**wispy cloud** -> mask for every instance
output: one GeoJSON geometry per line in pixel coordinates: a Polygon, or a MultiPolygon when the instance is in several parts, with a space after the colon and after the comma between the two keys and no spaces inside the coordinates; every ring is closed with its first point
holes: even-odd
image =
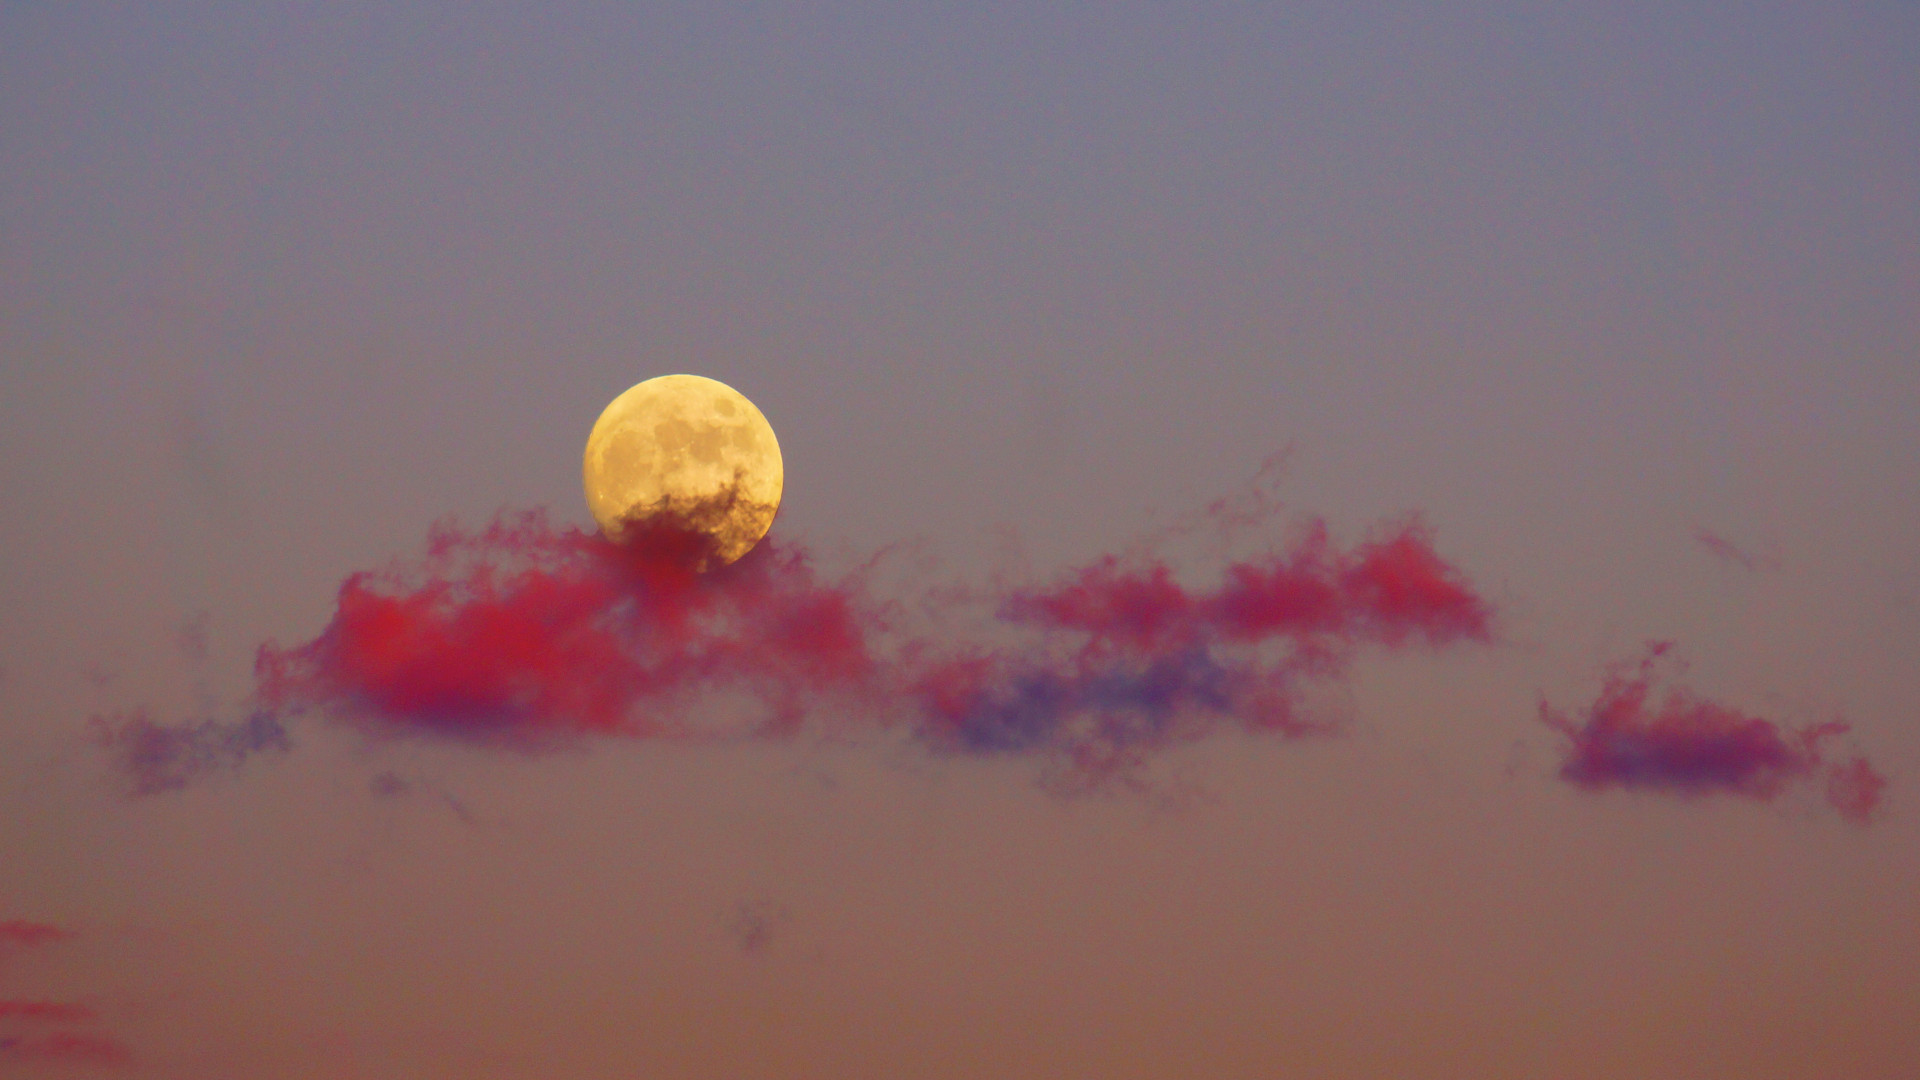
{"type": "Polygon", "coordinates": [[[134,794],[149,795],[182,788],[204,775],[236,768],[255,753],[284,750],[291,748],[290,736],[276,714],[258,709],[236,723],[210,718],[187,724],[165,724],[152,720],[144,709],[93,718],[92,740],[105,751],[134,794]]]}
{"type": "Polygon", "coordinates": [[[132,1062],[132,1054],[126,1045],[111,1037],[87,1033],[62,1031],[39,1035],[0,1036],[0,1063],[11,1061],[35,1061],[58,1062],[95,1066],[123,1066],[132,1062]]]}
{"type": "Polygon", "coordinates": [[[92,1007],[80,1003],[48,1001],[16,1001],[0,1000],[0,1018],[15,1018],[61,1022],[84,1022],[96,1019],[97,1015],[92,1007]]]}
{"type": "Polygon", "coordinates": [[[1753,553],[1706,528],[1697,528],[1694,534],[1695,540],[1712,555],[1723,562],[1751,572],[1771,571],[1779,568],[1778,562],[1771,558],[1753,553]]]}
{"type": "Polygon", "coordinates": [[[74,936],[72,932],[55,925],[14,919],[10,920],[0,920],[0,948],[11,947],[29,947],[67,940],[74,936]]]}
{"type": "MultiPolygon", "coordinates": [[[[33,999],[0,999],[0,1068],[11,1062],[39,1061],[103,1067],[129,1064],[133,1056],[125,1043],[93,1029],[101,1017],[93,1006],[80,1002],[33,999]]],[[[20,920],[0,920],[0,954],[71,942],[78,935],[57,925],[20,920]]]]}

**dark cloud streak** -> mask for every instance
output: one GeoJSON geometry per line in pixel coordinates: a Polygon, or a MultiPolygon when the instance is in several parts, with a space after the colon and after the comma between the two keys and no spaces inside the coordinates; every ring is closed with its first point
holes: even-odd
{"type": "Polygon", "coordinates": [[[1749,572],[1758,572],[1778,569],[1778,564],[1775,560],[1755,554],[1705,528],[1698,528],[1694,535],[1695,540],[1712,555],[1723,562],[1737,566],[1749,572]]]}

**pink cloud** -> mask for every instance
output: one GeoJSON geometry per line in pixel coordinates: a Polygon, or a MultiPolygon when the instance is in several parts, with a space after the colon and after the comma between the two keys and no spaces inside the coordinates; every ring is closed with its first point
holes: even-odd
{"type": "MultiPolygon", "coordinates": [[[[53,1061],[96,1066],[119,1066],[132,1060],[126,1045],[106,1035],[74,1030],[45,1030],[50,1025],[94,1025],[99,1017],[94,1007],[76,1002],[29,999],[0,999],[0,1021],[6,1022],[6,1028],[0,1028],[0,1066],[11,1060],[53,1061]]],[[[17,920],[0,921],[0,946],[27,948],[68,941],[76,936],[71,932],[50,924],[17,920]]]]}
{"type": "Polygon", "coordinates": [[[67,940],[74,936],[71,932],[54,925],[20,920],[0,920],[0,945],[33,946],[67,940]]]}
{"type": "Polygon", "coordinates": [[[1828,802],[1853,822],[1870,821],[1886,782],[1863,757],[1835,766],[1823,758],[1823,744],[1848,732],[1848,725],[1836,721],[1796,728],[1756,717],[1674,686],[1660,695],[1655,688],[1674,665],[1671,642],[1655,642],[1640,660],[1610,665],[1597,700],[1574,715],[1540,702],[1540,720],[1569,738],[1560,777],[1589,791],[1613,788],[1656,791],[1691,796],[1720,793],[1768,801],[1793,786],[1825,776],[1828,802]]]}
{"type": "MultiPolygon", "coordinates": [[[[1300,706],[1306,684],[1341,678],[1358,647],[1393,649],[1492,640],[1492,608],[1434,547],[1431,531],[1416,520],[1384,528],[1368,541],[1342,550],[1316,522],[1297,542],[1227,565],[1211,587],[1189,588],[1161,558],[1100,558],[1045,585],[1007,589],[986,599],[987,628],[972,636],[901,633],[862,575],[823,579],[804,548],[773,535],[736,564],[699,574],[700,536],[666,522],[621,546],[532,512],[504,515],[479,531],[437,526],[420,560],[346,578],[329,623],[309,642],[259,649],[254,700],[243,720],[160,725],[138,712],[96,719],[96,735],[137,794],[156,794],[289,744],[287,722],[306,713],[354,725],[371,734],[445,738],[530,749],[577,737],[703,737],[711,732],[686,719],[701,698],[718,690],[754,704],[754,719],[728,736],[785,737],[825,714],[876,727],[904,724],[927,746],[950,752],[1047,754],[1088,775],[1113,771],[1164,745],[1228,728],[1293,735],[1330,732],[1336,725],[1300,706]]],[[[913,602],[937,609],[966,602],[932,588],[913,602]]]]}

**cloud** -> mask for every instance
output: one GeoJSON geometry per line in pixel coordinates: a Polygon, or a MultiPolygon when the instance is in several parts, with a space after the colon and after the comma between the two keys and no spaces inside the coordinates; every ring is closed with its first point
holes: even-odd
{"type": "Polygon", "coordinates": [[[1539,720],[1568,737],[1567,755],[1559,772],[1562,779],[1590,791],[1618,788],[1695,796],[1724,793],[1768,802],[1789,788],[1825,776],[1827,801],[1849,820],[1862,825],[1871,819],[1886,781],[1863,757],[1832,765],[1823,756],[1823,744],[1848,732],[1848,724],[1836,721],[1796,728],[1749,715],[1676,686],[1656,695],[1656,687],[1668,673],[1682,670],[1672,655],[1671,642],[1653,642],[1640,660],[1609,665],[1597,700],[1575,716],[1541,701],[1539,720]]]}
{"type": "MultiPolygon", "coordinates": [[[[618,544],[531,512],[503,514],[481,530],[436,525],[421,559],[347,577],[329,623],[309,642],[261,646],[248,719],[167,727],[138,712],[96,720],[97,736],[137,794],[159,793],[289,744],[288,723],[306,714],[353,726],[373,737],[426,737],[529,750],[590,736],[691,739],[792,737],[814,723],[901,729],[936,751],[1045,756],[1088,782],[1131,769],[1160,747],[1228,729],[1295,736],[1335,731],[1339,721],[1304,707],[1307,688],[1342,678],[1359,646],[1395,649],[1492,640],[1492,610],[1462,573],[1437,554],[1430,529],[1416,519],[1387,526],[1349,550],[1334,544],[1324,524],[1312,523],[1292,542],[1226,565],[1209,588],[1181,584],[1171,563],[1154,556],[1100,558],[1049,583],[973,593],[928,588],[906,599],[876,597],[870,565],[836,580],[821,576],[805,548],[771,535],[739,562],[703,574],[700,534],[663,520],[618,544]],[[944,630],[907,630],[906,610],[928,613],[944,630]]],[[[1244,515],[1223,501],[1211,511],[1236,530],[1244,515]]]]}
{"type": "Polygon", "coordinates": [[[551,736],[594,733],[640,736],[696,733],[680,724],[685,697],[721,687],[745,689],[771,705],[773,727],[797,719],[810,693],[861,684],[874,667],[852,587],[818,583],[804,552],[769,541],[733,565],[705,574],[691,569],[698,542],[677,532],[658,532],[621,546],[574,528],[554,528],[538,512],[504,516],[482,531],[469,534],[449,525],[434,530],[426,559],[414,569],[351,575],[340,589],[333,619],[316,639],[288,650],[265,646],[258,655],[259,699],[270,716],[318,710],[387,729],[468,738],[537,743],[551,736]]]}
{"type": "Polygon", "coordinates": [[[1869,822],[1876,811],[1883,791],[1888,785],[1886,778],[1877,772],[1864,757],[1855,756],[1843,764],[1830,766],[1827,771],[1826,798],[1846,819],[1863,824],[1869,822]]]}
{"type": "MultiPolygon", "coordinates": [[[[112,1037],[83,1030],[70,1030],[61,1026],[91,1026],[100,1019],[93,1006],[77,1002],[25,999],[0,999],[0,1067],[9,1062],[34,1060],[100,1066],[117,1066],[130,1062],[132,1055],[126,1046],[112,1037]]],[[[0,920],[0,952],[37,947],[73,940],[75,933],[50,924],[18,920],[0,920]]]]}
{"type": "Polygon", "coordinates": [[[481,819],[460,799],[435,784],[416,778],[411,779],[391,770],[383,770],[370,777],[368,785],[369,793],[380,799],[401,799],[419,795],[429,797],[441,803],[465,826],[479,826],[481,819]]]}
{"type": "Polygon", "coordinates": [[[72,932],[50,924],[18,920],[0,920],[0,948],[8,947],[35,946],[68,940],[74,936],[72,932]]]}
{"type": "Polygon", "coordinates": [[[277,714],[258,709],[237,723],[208,718],[195,723],[169,726],[152,720],[143,709],[93,718],[92,740],[105,751],[135,795],[148,795],[183,788],[203,775],[230,770],[257,753],[291,749],[290,737],[277,714]]]}
{"type": "Polygon", "coordinates": [[[778,929],[789,919],[789,913],[785,907],[764,898],[742,899],[722,921],[723,928],[745,955],[758,958],[765,956],[774,943],[778,929]]]}
{"type": "Polygon", "coordinates": [[[1697,528],[1694,535],[1695,540],[1710,553],[1722,561],[1752,572],[1766,571],[1778,569],[1777,560],[1751,553],[1730,541],[1704,528],[1697,528]]]}
{"type": "Polygon", "coordinates": [[[61,1022],[86,1022],[97,1018],[95,1011],[89,1006],[80,1003],[44,1001],[14,1001],[0,1000],[0,1018],[15,1018],[61,1022]]]}
{"type": "Polygon", "coordinates": [[[78,1032],[54,1032],[45,1035],[31,1036],[0,1036],[0,1063],[12,1060],[30,1060],[71,1063],[98,1066],[118,1066],[128,1064],[133,1059],[129,1049],[121,1042],[110,1037],[78,1032]]]}
{"type": "Polygon", "coordinates": [[[1039,633],[1009,647],[966,650],[917,672],[912,689],[922,708],[921,732],[938,745],[979,753],[1064,752],[1081,779],[1125,770],[1162,745],[1204,737],[1223,727],[1292,736],[1330,733],[1336,721],[1303,708],[1303,690],[1312,682],[1340,678],[1358,645],[1397,646],[1492,640],[1492,612],[1459,572],[1435,554],[1427,528],[1407,522],[1346,553],[1335,549],[1323,524],[1315,522],[1292,547],[1228,565],[1217,587],[1190,591],[1163,560],[1143,560],[1129,567],[1113,556],[1068,573],[1050,587],[1013,590],[997,606],[1001,623],[1039,633]]]}

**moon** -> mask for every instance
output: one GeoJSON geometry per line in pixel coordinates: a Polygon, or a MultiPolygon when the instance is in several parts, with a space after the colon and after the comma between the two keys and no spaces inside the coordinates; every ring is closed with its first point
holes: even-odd
{"type": "Polygon", "coordinates": [[[606,537],[619,544],[633,538],[637,526],[661,522],[703,534],[712,546],[699,569],[713,569],[732,563],[750,551],[768,531],[779,505],[784,481],[783,461],[773,429],[759,409],[742,394],[720,381],[695,375],[675,374],[651,378],[628,389],[606,406],[590,432],[584,453],[583,476],[587,506],[606,537]]]}

